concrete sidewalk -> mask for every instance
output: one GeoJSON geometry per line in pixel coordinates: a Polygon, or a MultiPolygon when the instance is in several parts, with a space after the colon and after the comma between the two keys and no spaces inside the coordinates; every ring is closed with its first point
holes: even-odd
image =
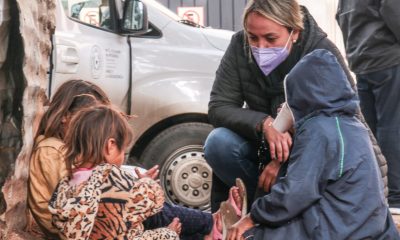
{"type": "Polygon", "coordinates": [[[399,232],[400,232],[400,215],[392,215],[394,222],[399,232]]]}

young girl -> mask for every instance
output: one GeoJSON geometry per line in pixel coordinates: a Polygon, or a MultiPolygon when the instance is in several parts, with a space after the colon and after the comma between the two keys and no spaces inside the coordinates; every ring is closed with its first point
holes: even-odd
{"type": "Polygon", "coordinates": [[[105,104],[110,104],[108,97],[98,86],[89,82],[81,80],[72,80],[66,82],[60,86],[54,95],[48,109],[42,118],[35,138],[35,142],[32,153],[30,163],[28,191],[28,201],[29,207],[34,218],[47,238],[57,238],[57,230],[51,225],[51,215],[48,209],[48,202],[57,184],[61,178],[67,174],[67,171],[64,159],[63,141],[69,118],[73,114],[72,111],[78,110],[89,103],[82,103],[81,107],[78,102],[74,103],[74,96],[82,94],[89,94],[95,97],[96,101],[105,104]]]}
{"type": "Polygon", "coordinates": [[[131,173],[119,169],[124,160],[125,151],[132,139],[132,133],[128,123],[118,111],[106,106],[99,106],[82,110],[71,120],[72,127],[67,133],[65,140],[66,153],[65,158],[68,168],[69,176],[64,177],[60,182],[50,201],[49,208],[53,216],[54,225],[59,229],[64,238],[69,239],[178,239],[177,229],[162,228],[145,231],[142,223],[145,219],[161,210],[164,202],[164,197],[161,187],[153,180],[149,178],[135,180],[131,173]]]}

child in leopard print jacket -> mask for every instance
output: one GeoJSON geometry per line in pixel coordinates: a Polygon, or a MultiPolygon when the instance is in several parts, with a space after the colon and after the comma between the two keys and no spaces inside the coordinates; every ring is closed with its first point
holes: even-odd
{"type": "Polygon", "coordinates": [[[71,127],[67,132],[65,139],[66,161],[70,175],[61,180],[56,189],[49,204],[49,209],[53,216],[53,223],[60,231],[63,239],[171,239],[179,239],[178,234],[180,230],[180,225],[173,222],[166,228],[159,228],[145,231],[143,225],[144,220],[160,211],[164,202],[164,195],[159,184],[149,178],[136,179],[128,172],[122,170],[119,166],[123,163],[125,150],[131,141],[132,135],[131,129],[126,121],[118,111],[106,106],[97,106],[83,110],[71,119],[71,127]]]}

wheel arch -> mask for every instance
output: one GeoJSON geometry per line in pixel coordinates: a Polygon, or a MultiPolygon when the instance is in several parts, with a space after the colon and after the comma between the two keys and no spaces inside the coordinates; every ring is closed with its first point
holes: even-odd
{"type": "Polygon", "coordinates": [[[186,114],[181,114],[170,117],[162,120],[155,124],[144,132],[135,143],[132,147],[129,153],[129,163],[133,163],[141,165],[142,163],[140,159],[143,152],[148,145],[151,141],[153,139],[160,133],[165,130],[178,124],[185,123],[196,122],[205,123],[209,124],[208,117],[206,114],[198,113],[184,113],[186,114]]]}

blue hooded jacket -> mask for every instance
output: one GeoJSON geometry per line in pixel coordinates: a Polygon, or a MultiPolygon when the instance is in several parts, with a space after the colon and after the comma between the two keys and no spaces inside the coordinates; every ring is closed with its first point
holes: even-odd
{"type": "Polygon", "coordinates": [[[256,200],[251,209],[251,217],[258,226],[248,231],[245,235],[254,235],[254,239],[321,239],[325,240],[356,239],[400,239],[386,204],[382,180],[367,130],[359,120],[354,116],[358,106],[358,99],[356,94],[352,89],[342,68],[333,54],[326,50],[319,49],[312,52],[304,57],[291,71],[285,80],[286,100],[294,116],[296,131],[286,174],[273,186],[270,193],[256,200]]]}

